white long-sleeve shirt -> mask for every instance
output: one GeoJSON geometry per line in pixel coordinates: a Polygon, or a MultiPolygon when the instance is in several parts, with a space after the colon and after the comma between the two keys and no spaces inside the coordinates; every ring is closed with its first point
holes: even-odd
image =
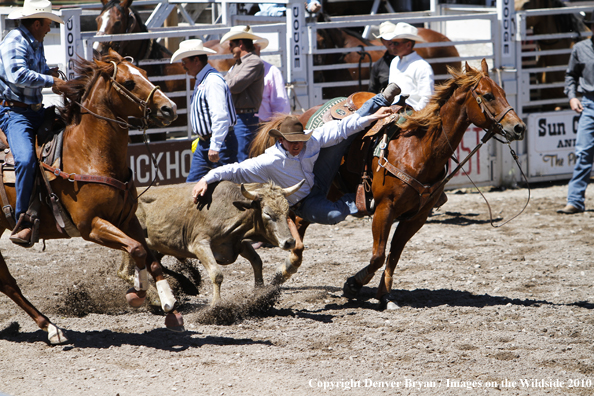
{"type": "Polygon", "coordinates": [[[362,130],[371,123],[368,116],[362,117],[356,113],[338,121],[331,121],[310,132],[312,135],[301,152],[296,156],[289,154],[279,142],[272,146],[262,154],[239,163],[228,164],[212,170],[203,178],[208,184],[223,180],[228,180],[237,183],[264,183],[271,181],[284,188],[292,186],[305,179],[304,185],[295,193],[286,198],[290,205],[294,205],[309,194],[314,184],[313,168],[321,149],[335,145],[352,135],[362,130]]]}
{"type": "MultiPolygon", "coordinates": [[[[413,51],[411,54],[401,57],[395,57],[390,64],[389,83],[396,83],[401,89],[403,94],[408,94],[410,95],[406,102],[416,110],[420,110],[427,105],[434,91],[434,76],[433,71],[429,63],[413,51]]],[[[395,100],[396,103],[400,98],[398,95],[395,100]]]]}

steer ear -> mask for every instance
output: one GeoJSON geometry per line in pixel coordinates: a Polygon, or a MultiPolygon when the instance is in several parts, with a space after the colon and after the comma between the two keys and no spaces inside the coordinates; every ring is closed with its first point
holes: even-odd
{"type": "Polygon", "coordinates": [[[305,182],[305,179],[301,179],[303,180],[291,187],[286,188],[282,190],[282,194],[286,197],[287,197],[294,193],[298,191],[305,182]]]}
{"type": "Polygon", "coordinates": [[[248,199],[253,200],[257,200],[258,198],[258,194],[250,192],[247,189],[242,182],[241,187],[241,191],[242,195],[248,199]]]}

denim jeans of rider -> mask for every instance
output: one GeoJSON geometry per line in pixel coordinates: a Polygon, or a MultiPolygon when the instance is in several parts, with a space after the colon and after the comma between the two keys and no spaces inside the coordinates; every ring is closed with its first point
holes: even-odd
{"type": "MultiPolygon", "coordinates": [[[[358,134],[354,134],[347,139],[334,146],[321,149],[319,156],[314,166],[314,186],[309,195],[302,200],[299,208],[295,210],[296,214],[302,218],[312,223],[327,224],[331,225],[342,221],[350,214],[355,214],[358,212],[355,201],[356,193],[349,193],[342,196],[338,201],[334,202],[327,199],[327,196],[334,178],[338,171],[343,156],[350,145],[354,140],[358,134]]],[[[382,107],[390,105],[382,95],[378,94],[366,102],[357,112],[362,116],[373,114],[382,107]]]]}
{"type": "Polygon", "coordinates": [[[567,203],[581,210],[585,210],[585,194],[592,170],[592,166],[594,159],[594,95],[587,95],[582,98],[583,113],[581,113],[578,125],[578,129],[575,148],[576,160],[572,178],[569,183],[567,203]]]}
{"type": "Polygon", "coordinates": [[[37,111],[28,108],[0,106],[0,127],[4,132],[7,137],[11,151],[14,157],[15,162],[16,190],[16,202],[15,213],[17,221],[21,213],[27,212],[33,187],[35,176],[37,163],[34,148],[36,133],[43,121],[44,108],[37,111]]]}

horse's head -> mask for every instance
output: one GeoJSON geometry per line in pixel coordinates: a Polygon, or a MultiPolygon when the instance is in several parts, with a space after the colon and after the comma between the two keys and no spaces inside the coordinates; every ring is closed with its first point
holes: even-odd
{"type": "Polygon", "coordinates": [[[489,77],[488,68],[485,58],[481,64],[482,71],[477,71],[466,64],[466,74],[480,74],[478,80],[468,92],[465,99],[468,118],[474,125],[501,135],[505,138],[510,141],[523,139],[526,130],[526,126],[509,104],[506,98],[505,92],[489,77]]]}
{"type": "MultiPolygon", "coordinates": [[[[143,31],[144,24],[137,14],[130,7],[133,0],[101,0],[104,5],[100,14],[96,19],[97,25],[97,35],[105,35],[129,33],[143,31]]],[[[115,50],[122,56],[136,56],[131,51],[139,46],[139,41],[119,41],[115,42],[94,42],[94,49],[105,55],[110,47],[115,50]]]]}
{"type": "Polygon", "coordinates": [[[95,61],[101,70],[105,70],[109,75],[109,80],[111,87],[105,87],[105,94],[109,96],[110,106],[115,115],[123,118],[130,117],[149,119],[160,125],[167,126],[177,118],[177,106],[157,87],[150,82],[145,71],[135,66],[127,59],[120,56],[117,52],[110,50],[108,55],[99,60],[95,61]]]}

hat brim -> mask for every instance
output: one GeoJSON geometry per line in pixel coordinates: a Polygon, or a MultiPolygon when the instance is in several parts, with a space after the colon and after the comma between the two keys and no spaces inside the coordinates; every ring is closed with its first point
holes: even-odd
{"type": "Polygon", "coordinates": [[[303,142],[307,141],[312,137],[311,133],[307,134],[303,133],[302,135],[301,133],[289,134],[285,135],[277,129],[272,129],[268,132],[270,136],[278,138],[282,138],[290,142],[303,142]]]}
{"type": "Polygon", "coordinates": [[[173,63],[184,58],[185,58],[198,55],[207,55],[216,54],[217,52],[208,48],[204,48],[201,50],[187,50],[179,49],[173,54],[171,58],[170,63],[173,63]]]}
{"type": "Polygon", "coordinates": [[[65,24],[62,18],[55,14],[50,12],[39,12],[27,13],[23,12],[23,8],[15,10],[10,13],[7,18],[12,20],[23,19],[42,18],[46,18],[58,23],[65,24]]]}
{"type": "Polygon", "coordinates": [[[388,34],[384,37],[382,37],[386,40],[391,41],[397,39],[404,39],[411,40],[417,42],[426,42],[424,39],[417,35],[405,33],[403,34],[397,34],[391,33],[393,34],[388,34]]]}
{"type": "Polygon", "coordinates": [[[269,43],[269,40],[265,38],[261,38],[254,41],[254,44],[257,44],[260,48],[260,50],[263,50],[268,47],[269,43]]]}
{"type": "Polygon", "coordinates": [[[223,35],[223,36],[220,41],[220,45],[227,41],[242,39],[250,39],[254,41],[259,40],[267,40],[262,37],[252,33],[243,31],[230,31],[223,35]]]}

